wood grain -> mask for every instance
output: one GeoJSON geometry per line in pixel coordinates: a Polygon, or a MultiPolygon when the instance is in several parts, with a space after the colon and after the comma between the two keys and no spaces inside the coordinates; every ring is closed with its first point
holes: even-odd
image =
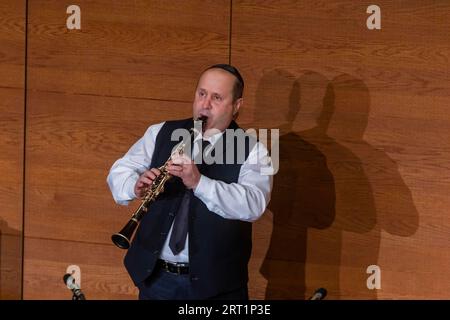
{"type": "Polygon", "coordinates": [[[24,111],[24,95],[25,33],[25,1],[1,1],[0,6],[0,151],[0,277],[0,299],[20,299],[21,295],[22,269],[22,243],[23,161],[24,111]]]}
{"type": "Polygon", "coordinates": [[[64,285],[63,278],[68,267],[75,264],[80,268],[81,288],[87,299],[92,300],[112,300],[137,299],[137,291],[122,264],[124,251],[117,249],[114,245],[88,244],[82,242],[47,239],[38,239],[27,236],[26,240],[25,257],[24,299],[47,299],[70,300],[72,296],[71,291],[64,285]]]}
{"type": "Polygon", "coordinates": [[[25,52],[25,1],[17,1],[5,0],[0,3],[0,77],[0,88],[24,88],[24,74],[25,52]]]}
{"type": "MultiPolygon", "coordinates": [[[[246,96],[247,106],[255,107],[257,86],[265,72],[278,68],[294,73],[311,69],[331,79],[343,73],[349,74],[364,81],[371,92],[394,93],[403,96],[413,93],[417,95],[448,96],[449,90],[448,60],[450,49],[447,32],[450,22],[443,17],[448,11],[448,4],[442,3],[426,4],[420,1],[413,1],[407,5],[385,1],[377,3],[382,9],[382,31],[372,31],[365,28],[367,4],[344,1],[334,1],[332,5],[325,2],[314,3],[294,1],[268,2],[261,6],[247,1],[239,1],[233,4],[232,62],[241,68],[248,83],[246,96]]],[[[243,118],[254,119],[253,112],[245,113],[245,108],[242,113],[243,118]]]]}
{"type": "Polygon", "coordinates": [[[34,1],[30,3],[30,14],[29,61],[30,77],[29,88],[35,90],[123,97],[152,98],[156,99],[190,101],[193,97],[191,88],[196,85],[196,80],[203,69],[212,64],[228,61],[229,4],[225,2],[209,1],[172,2],[156,1],[136,1],[111,4],[105,1],[81,1],[76,3],[81,9],[82,20],[81,30],[67,30],[65,23],[66,2],[54,1],[34,1]]]}
{"type": "Polygon", "coordinates": [[[81,266],[83,289],[89,299],[135,299],[137,293],[121,263],[124,252],[111,245],[110,236],[124,225],[134,208],[115,205],[105,182],[109,168],[153,123],[190,116],[194,86],[202,69],[213,63],[227,62],[231,44],[231,63],[238,67],[246,80],[245,101],[238,120],[243,127],[280,128],[280,169],[275,179],[271,203],[262,218],[254,224],[249,289],[251,299],[305,299],[320,287],[328,288],[328,299],[446,299],[450,287],[445,275],[450,262],[449,221],[448,217],[450,180],[449,115],[450,92],[449,57],[450,5],[444,1],[377,2],[382,14],[382,30],[371,31],[366,28],[367,4],[351,1],[233,1],[231,15],[230,2],[202,1],[179,2],[141,1],[114,3],[103,1],[78,1],[82,14],[82,30],[66,30],[66,2],[37,0],[29,2],[27,126],[23,128],[24,7],[2,1],[0,31],[0,145],[0,192],[2,223],[0,297],[17,298],[21,257],[21,222],[23,129],[26,133],[24,298],[29,299],[70,299],[70,292],[61,281],[68,264],[81,266]],[[373,264],[381,267],[381,290],[368,290],[366,268],[373,264]]]}
{"type": "MultiPolygon", "coordinates": [[[[448,282],[435,274],[444,274],[449,255],[438,256],[437,252],[448,251],[448,220],[445,216],[449,203],[447,194],[450,187],[449,121],[450,79],[447,71],[450,51],[448,29],[450,25],[449,4],[442,2],[427,3],[414,1],[404,4],[381,0],[382,30],[370,31],[365,26],[367,4],[347,1],[324,2],[270,1],[257,5],[249,1],[237,1],[233,3],[232,63],[240,68],[247,82],[244,107],[240,113],[241,122],[247,127],[280,128],[280,170],[275,179],[272,200],[273,225],[260,225],[272,235],[262,263],[265,282],[258,280],[255,296],[288,299],[303,299],[322,286],[328,289],[330,299],[431,298],[448,296],[448,282]],[[314,175],[321,177],[328,168],[333,180],[321,183],[323,188],[334,188],[335,198],[332,224],[318,229],[306,217],[316,216],[326,218],[323,189],[314,188],[314,175]],[[366,267],[372,264],[380,265],[382,273],[382,290],[369,290],[366,286],[366,267]],[[403,283],[430,283],[431,287],[425,295],[418,285],[403,285],[403,283]],[[415,264],[425,256],[428,260],[427,271],[415,264]],[[326,161],[326,169],[319,166],[322,156],[326,161]],[[311,206],[319,209],[308,215],[311,206]],[[265,283],[265,294],[260,295],[265,283]],[[310,194],[312,188],[317,196],[310,194]]],[[[256,240],[254,260],[260,262],[262,247],[267,246],[267,240],[256,240]]]]}

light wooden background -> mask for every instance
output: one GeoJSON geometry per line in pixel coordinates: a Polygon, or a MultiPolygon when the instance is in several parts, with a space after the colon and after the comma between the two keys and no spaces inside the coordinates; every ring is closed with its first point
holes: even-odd
{"type": "Polygon", "coordinates": [[[194,88],[200,72],[210,64],[230,62],[240,69],[246,81],[245,102],[238,122],[245,128],[280,128],[280,169],[275,179],[272,200],[266,213],[254,226],[254,247],[250,267],[250,295],[256,299],[305,299],[317,288],[326,287],[331,299],[449,299],[450,283],[447,270],[450,263],[450,138],[450,80],[449,67],[450,39],[450,4],[446,1],[376,1],[382,13],[382,30],[366,29],[368,1],[147,1],[121,2],[79,0],[76,4],[81,7],[81,30],[66,30],[66,8],[73,3],[59,0],[2,1],[0,7],[0,299],[70,299],[71,294],[61,280],[70,264],[81,268],[81,286],[88,299],[135,299],[137,293],[122,264],[124,252],[111,244],[110,235],[122,228],[136,206],[120,207],[114,203],[105,180],[110,167],[153,123],[190,116],[194,88]],[[369,290],[366,284],[369,265],[378,265],[381,271],[381,289],[369,290]]]}

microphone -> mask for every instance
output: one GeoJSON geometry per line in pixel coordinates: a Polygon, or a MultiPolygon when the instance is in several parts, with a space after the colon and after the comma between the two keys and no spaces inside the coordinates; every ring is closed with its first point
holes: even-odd
{"type": "Polygon", "coordinates": [[[75,279],[70,275],[72,274],[65,274],[63,278],[63,280],[66,285],[68,289],[72,290],[73,293],[72,300],[86,300],[85,296],[78,285],[75,283],[75,279]]]}
{"type": "Polygon", "coordinates": [[[314,292],[313,296],[312,296],[307,300],[321,300],[325,298],[327,294],[327,290],[324,288],[319,288],[314,292]]]}

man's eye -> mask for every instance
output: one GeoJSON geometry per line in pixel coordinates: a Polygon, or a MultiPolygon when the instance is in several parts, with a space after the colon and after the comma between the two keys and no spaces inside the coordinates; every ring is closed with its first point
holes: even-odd
{"type": "Polygon", "coordinates": [[[215,95],[214,98],[214,100],[219,101],[223,100],[221,99],[223,98],[217,95],[215,95]]]}

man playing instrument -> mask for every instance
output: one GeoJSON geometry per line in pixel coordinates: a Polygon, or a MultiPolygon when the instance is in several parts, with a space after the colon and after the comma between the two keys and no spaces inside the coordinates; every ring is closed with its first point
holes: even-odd
{"type": "Polygon", "coordinates": [[[134,199],[142,199],[160,172],[157,168],[170,159],[166,169],[174,178],[168,181],[164,187],[164,191],[149,207],[148,212],[143,218],[124,260],[125,265],[133,281],[139,289],[139,299],[248,299],[248,265],[252,244],[252,222],[261,217],[268,204],[272,187],[272,176],[261,173],[261,167],[268,163],[268,152],[265,146],[247,133],[243,140],[227,133],[232,132],[243,132],[234,120],[243,102],[244,81],[238,70],[231,65],[219,64],[207,68],[201,75],[196,88],[193,106],[193,119],[168,121],[150,126],[142,138],[137,141],[124,156],[115,162],[109,173],[107,181],[116,202],[125,205],[134,199]],[[228,161],[210,163],[193,161],[190,156],[171,157],[171,152],[179,141],[172,141],[171,136],[174,130],[192,128],[194,119],[205,119],[202,135],[195,136],[192,151],[194,155],[206,150],[215,156],[220,155],[228,161]],[[236,161],[240,156],[244,161],[236,161]]]}

